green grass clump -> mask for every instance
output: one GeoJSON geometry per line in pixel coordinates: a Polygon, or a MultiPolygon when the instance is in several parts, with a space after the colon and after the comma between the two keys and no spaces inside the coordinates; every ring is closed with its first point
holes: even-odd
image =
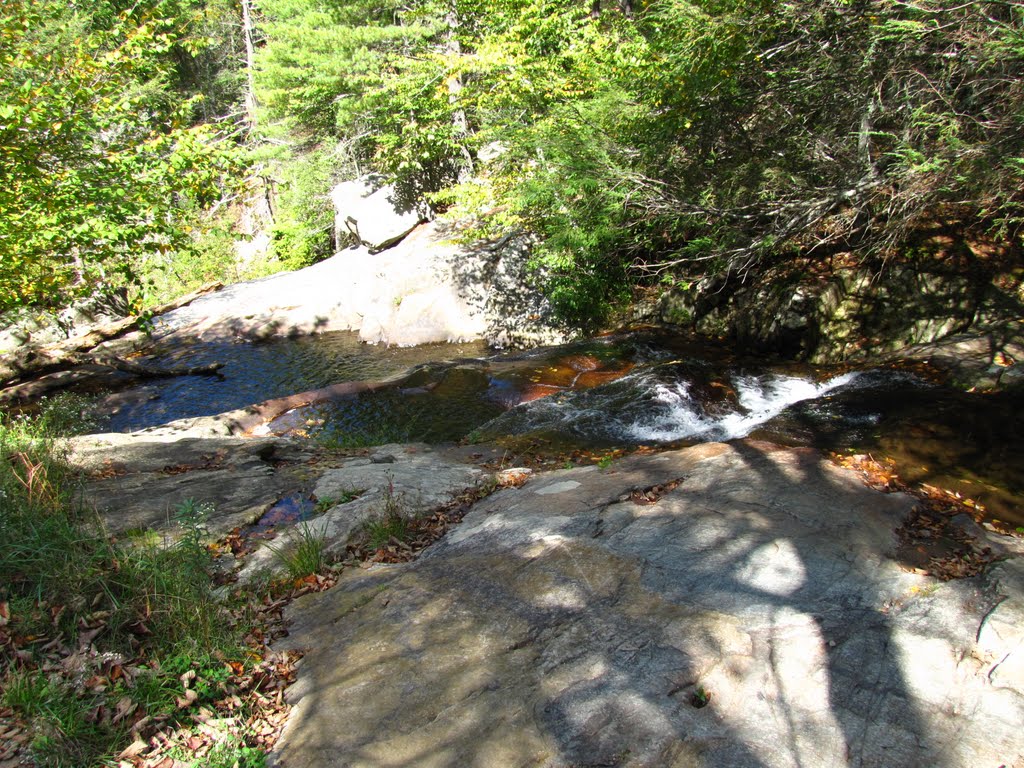
{"type": "Polygon", "coordinates": [[[299,538],[293,545],[279,548],[270,545],[266,545],[291,578],[296,579],[301,579],[319,572],[327,565],[326,536],[323,530],[316,530],[304,522],[299,528],[299,538]]]}
{"type": "Polygon", "coordinates": [[[107,762],[129,743],[132,726],[144,717],[176,719],[187,716],[188,707],[179,707],[181,697],[198,702],[217,699],[228,673],[227,660],[245,658],[241,635],[224,605],[213,596],[209,554],[204,544],[206,506],[189,501],[179,507],[177,517],[183,534],[173,543],[143,539],[123,543],[110,538],[95,515],[80,505],[80,481],[64,458],[60,440],[79,419],[68,401],[55,401],[34,418],[0,416],[0,607],[5,623],[0,628],[7,641],[0,649],[0,701],[28,722],[34,736],[33,755],[38,765],[84,768],[107,762]]]}
{"type": "Polygon", "coordinates": [[[266,761],[266,755],[262,750],[247,746],[238,735],[226,731],[218,740],[213,748],[200,760],[196,759],[186,751],[180,748],[170,751],[167,756],[176,760],[175,766],[188,766],[188,768],[264,768],[266,761]]]}
{"type": "Polygon", "coordinates": [[[380,516],[367,522],[364,529],[368,546],[372,549],[379,549],[387,545],[392,538],[404,542],[410,534],[410,522],[405,512],[402,495],[395,491],[393,479],[389,474],[388,484],[384,491],[384,501],[380,516]]]}
{"type": "Polygon", "coordinates": [[[409,536],[409,522],[403,516],[392,514],[368,521],[365,528],[368,546],[372,549],[379,549],[387,545],[392,538],[402,542],[409,536]]]}
{"type": "Polygon", "coordinates": [[[316,514],[322,514],[328,511],[335,506],[345,504],[357,499],[365,493],[366,489],[346,488],[340,491],[336,497],[327,497],[316,501],[314,510],[316,514]]]}

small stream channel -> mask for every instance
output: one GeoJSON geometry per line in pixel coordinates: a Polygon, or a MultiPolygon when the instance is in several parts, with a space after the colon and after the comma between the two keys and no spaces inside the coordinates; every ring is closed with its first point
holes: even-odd
{"type": "Polygon", "coordinates": [[[652,445],[682,445],[750,436],[791,445],[805,445],[841,452],[868,452],[895,460],[900,478],[950,489],[983,504],[990,516],[1016,527],[1024,524],[1024,416],[1013,394],[978,395],[950,391],[906,370],[818,368],[735,354],[720,345],[656,333],[618,335],[515,354],[494,354],[482,344],[390,348],[361,345],[353,333],[335,333],[296,340],[253,344],[210,344],[177,351],[170,360],[193,363],[223,362],[225,378],[184,377],[120,393],[120,407],[106,426],[115,431],[134,430],[180,418],[213,414],[343,381],[379,380],[413,369],[395,385],[368,394],[305,406],[272,423],[273,432],[297,431],[341,447],[407,441],[499,440],[557,451],[652,445]]]}

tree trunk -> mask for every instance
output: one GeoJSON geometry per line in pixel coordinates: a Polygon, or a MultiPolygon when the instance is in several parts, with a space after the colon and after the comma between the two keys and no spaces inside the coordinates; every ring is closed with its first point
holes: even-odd
{"type": "MultiPolygon", "coordinates": [[[[452,121],[456,135],[459,139],[466,166],[459,175],[460,181],[464,181],[473,175],[474,160],[466,145],[465,140],[469,134],[469,123],[465,110],[456,107],[452,115],[452,121]]],[[[449,6],[446,18],[447,34],[447,50],[454,60],[462,54],[461,44],[458,38],[458,33],[460,22],[456,6],[453,1],[449,6]]],[[[461,74],[451,74],[446,81],[450,105],[456,105],[464,85],[461,74]]]]}
{"type": "Polygon", "coordinates": [[[243,21],[243,34],[246,57],[245,67],[246,71],[246,90],[244,99],[248,131],[253,132],[257,127],[257,112],[258,104],[256,95],[254,78],[255,62],[254,27],[252,15],[252,0],[241,0],[241,5],[243,21]]]}

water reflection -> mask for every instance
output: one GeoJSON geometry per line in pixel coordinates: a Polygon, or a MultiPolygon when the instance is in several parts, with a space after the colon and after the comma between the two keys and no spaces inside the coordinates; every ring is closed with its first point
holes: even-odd
{"type": "Polygon", "coordinates": [[[360,343],[357,333],[339,332],[288,340],[280,340],[261,343],[205,343],[167,352],[162,358],[168,364],[194,365],[223,362],[223,380],[207,377],[184,377],[162,381],[146,386],[144,397],[120,396],[122,406],[111,416],[107,427],[113,431],[131,431],[177,419],[217,414],[273,398],[322,387],[341,381],[382,379],[422,363],[466,357],[481,357],[492,353],[483,342],[447,345],[428,345],[411,348],[373,346],[360,343]]]}

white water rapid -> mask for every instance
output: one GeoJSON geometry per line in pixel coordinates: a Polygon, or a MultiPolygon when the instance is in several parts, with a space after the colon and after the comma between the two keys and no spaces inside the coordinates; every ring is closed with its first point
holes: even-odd
{"type": "Polygon", "coordinates": [[[723,413],[709,413],[700,402],[691,396],[688,384],[682,381],[671,384],[660,383],[656,386],[651,402],[659,406],[626,427],[625,432],[632,439],[643,442],[668,442],[690,438],[699,438],[707,440],[726,440],[743,437],[759,426],[780,414],[785,408],[796,403],[821,397],[838,388],[851,383],[860,375],[856,372],[850,372],[820,383],[797,377],[774,374],[755,376],[737,376],[732,383],[740,410],[723,413]]]}

